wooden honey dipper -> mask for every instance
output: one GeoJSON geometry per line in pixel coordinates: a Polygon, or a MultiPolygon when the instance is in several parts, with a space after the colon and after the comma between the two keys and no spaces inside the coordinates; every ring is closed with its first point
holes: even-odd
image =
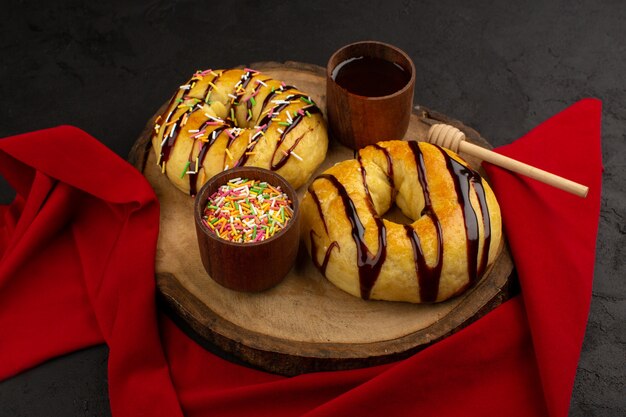
{"type": "Polygon", "coordinates": [[[471,143],[467,142],[465,134],[458,129],[450,125],[438,123],[430,126],[427,139],[430,143],[450,149],[456,153],[462,152],[498,166],[534,179],[578,196],[583,198],[587,196],[588,191],[588,187],[551,173],[502,155],[471,143]]]}

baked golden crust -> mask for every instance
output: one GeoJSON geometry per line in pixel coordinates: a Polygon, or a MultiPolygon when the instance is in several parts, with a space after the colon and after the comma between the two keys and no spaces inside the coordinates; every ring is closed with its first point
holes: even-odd
{"type": "Polygon", "coordinates": [[[302,218],[302,238],[318,269],[339,288],[357,297],[394,301],[421,302],[442,301],[460,293],[476,282],[495,259],[501,242],[501,221],[499,205],[489,185],[457,155],[451,151],[424,142],[386,141],[360,150],[357,159],[344,161],[330,168],[312,182],[301,204],[302,218]],[[411,225],[396,224],[381,217],[395,203],[406,217],[415,220],[411,225]]]}
{"type": "Polygon", "coordinates": [[[183,191],[194,195],[209,178],[221,171],[238,166],[254,166],[274,170],[287,179],[294,188],[298,188],[307,181],[312,173],[325,158],[328,142],[326,127],[322,114],[309,96],[295,88],[250,69],[200,70],[175,93],[164,113],[156,119],[152,143],[160,167],[174,185],[183,191]]]}

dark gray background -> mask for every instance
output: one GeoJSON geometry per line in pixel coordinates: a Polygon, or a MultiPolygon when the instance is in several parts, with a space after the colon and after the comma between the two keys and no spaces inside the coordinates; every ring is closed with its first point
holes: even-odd
{"type": "MultiPolygon", "coordinates": [[[[626,413],[626,284],[623,277],[626,242],[625,152],[626,86],[626,5],[620,1],[427,1],[417,2],[388,0],[371,4],[358,1],[304,2],[231,1],[196,3],[186,1],[158,0],[136,5],[116,2],[57,1],[45,6],[22,1],[5,2],[0,19],[0,137],[63,124],[73,124],[88,131],[124,158],[148,119],[193,70],[210,67],[217,68],[267,60],[292,60],[324,65],[332,52],[346,43],[366,39],[386,41],[404,49],[415,61],[417,72],[415,102],[450,115],[477,129],[496,146],[506,144],[582,97],[597,97],[603,100],[603,155],[605,167],[600,225],[591,311],[571,404],[570,416],[617,416],[626,413]]],[[[0,416],[109,416],[106,379],[107,348],[100,346],[58,358],[0,384],[0,416]]],[[[0,202],[9,203],[13,192],[0,182],[0,202]]]]}

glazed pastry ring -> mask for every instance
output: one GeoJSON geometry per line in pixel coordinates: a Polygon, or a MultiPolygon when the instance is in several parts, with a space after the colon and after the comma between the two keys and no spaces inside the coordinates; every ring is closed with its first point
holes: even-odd
{"type": "Polygon", "coordinates": [[[332,282],[344,291],[361,298],[412,302],[416,303],[442,301],[459,294],[476,283],[495,259],[502,237],[499,205],[489,185],[457,155],[450,150],[423,142],[386,141],[360,150],[356,160],[344,161],[330,168],[312,182],[302,202],[302,237],[315,265],[332,282]],[[414,221],[410,224],[398,224],[382,218],[395,202],[406,217],[414,221]]]}
{"type": "Polygon", "coordinates": [[[310,96],[294,87],[273,79],[257,71],[247,68],[237,69],[198,71],[173,95],[165,111],[156,119],[151,139],[160,169],[177,188],[194,195],[209,178],[224,170],[240,166],[255,166],[275,171],[281,175],[296,189],[304,184],[326,156],[328,141],[326,126],[321,112],[310,96]]]}

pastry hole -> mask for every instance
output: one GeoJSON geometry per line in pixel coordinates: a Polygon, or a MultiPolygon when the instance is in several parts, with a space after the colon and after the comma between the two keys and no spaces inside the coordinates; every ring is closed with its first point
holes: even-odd
{"type": "Polygon", "coordinates": [[[408,225],[412,224],[415,221],[411,219],[403,214],[399,207],[394,203],[390,209],[381,217],[388,221],[399,224],[408,225]]]}

